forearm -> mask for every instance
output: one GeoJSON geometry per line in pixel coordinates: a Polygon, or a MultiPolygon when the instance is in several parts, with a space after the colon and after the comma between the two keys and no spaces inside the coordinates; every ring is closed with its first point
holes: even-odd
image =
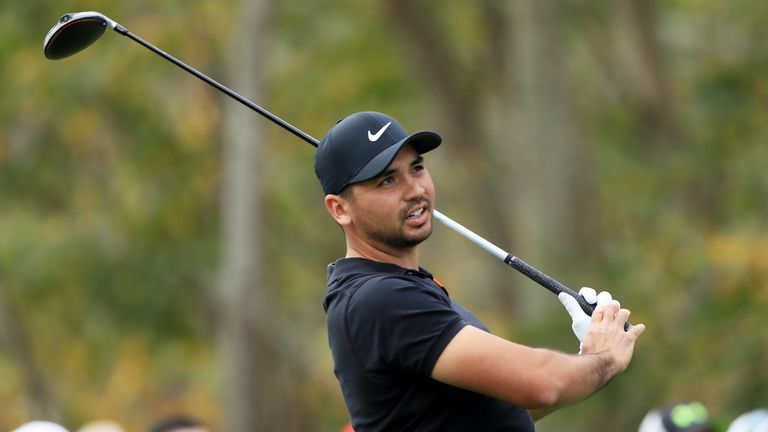
{"type": "MultiPolygon", "coordinates": [[[[604,386],[615,376],[615,372],[610,372],[609,364],[611,363],[604,358],[607,353],[597,353],[595,354],[586,354],[578,356],[579,364],[567,374],[572,376],[561,376],[560,378],[565,383],[556,400],[550,405],[539,407],[529,409],[529,413],[534,422],[565,406],[576,403],[586,398],[600,389],[604,386]]],[[[577,356],[568,356],[572,358],[577,356]]]]}
{"type": "Polygon", "coordinates": [[[606,385],[619,371],[616,366],[613,356],[607,351],[577,355],[570,355],[552,352],[553,356],[558,357],[543,370],[550,378],[548,382],[553,392],[550,403],[540,407],[532,407],[532,415],[535,419],[540,418],[553,411],[562,407],[576,403],[590,396],[606,385]]]}
{"type": "Polygon", "coordinates": [[[629,310],[620,309],[618,302],[612,302],[597,306],[593,313],[588,333],[582,342],[582,355],[570,355],[551,350],[531,348],[508,341],[468,325],[456,334],[440,355],[432,371],[432,378],[450,385],[490,396],[529,410],[535,420],[559,408],[583,400],[603,387],[617,374],[623,371],[631,360],[636,340],[646,327],[641,323],[625,331],[624,326],[629,317],[629,310]]]}
{"type": "Polygon", "coordinates": [[[621,369],[616,363],[612,354],[601,352],[593,354],[571,355],[551,350],[530,348],[507,341],[467,325],[457,334],[438,360],[433,371],[433,378],[451,385],[491,396],[530,410],[545,413],[566,405],[582,400],[602,387],[621,369]]]}
{"type": "Polygon", "coordinates": [[[531,375],[535,376],[534,381],[539,384],[528,389],[533,391],[527,400],[518,400],[520,389],[513,386],[505,388],[495,396],[528,409],[532,419],[536,421],[561,408],[582,401],[602,388],[620,371],[616,366],[612,355],[606,352],[572,355],[546,349],[534,349],[538,358],[538,363],[531,375]]]}
{"type": "Polygon", "coordinates": [[[573,355],[546,349],[533,349],[538,360],[531,370],[531,383],[537,383],[525,389],[528,393],[528,397],[521,400],[517,399],[520,395],[521,388],[517,386],[506,386],[497,397],[528,409],[533,419],[537,420],[560,408],[582,401],[602,388],[620,371],[612,355],[607,352],[573,355]]]}
{"type": "Polygon", "coordinates": [[[587,354],[577,356],[567,356],[568,360],[560,360],[564,363],[573,361],[577,362],[574,367],[564,367],[564,373],[554,375],[563,383],[561,389],[553,403],[549,405],[528,409],[532,419],[536,421],[565,406],[581,401],[597,391],[608,383],[615,374],[610,372],[610,362],[605,357],[605,353],[587,354]]]}

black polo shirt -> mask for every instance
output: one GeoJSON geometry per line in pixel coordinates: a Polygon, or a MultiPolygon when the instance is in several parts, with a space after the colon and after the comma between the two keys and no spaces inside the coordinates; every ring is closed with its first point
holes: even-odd
{"type": "Polygon", "coordinates": [[[441,287],[427,270],[416,271],[360,258],[344,258],[328,266],[328,289],[324,301],[327,320],[329,342],[334,362],[334,372],[337,377],[356,432],[377,431],[534,431],[534,426],[527,410],[490,397],[444,384],[431,378],[433,367],[445,347],[466,324],[489,331],[478,319],[450,298],[446,290],[441,287]]]}

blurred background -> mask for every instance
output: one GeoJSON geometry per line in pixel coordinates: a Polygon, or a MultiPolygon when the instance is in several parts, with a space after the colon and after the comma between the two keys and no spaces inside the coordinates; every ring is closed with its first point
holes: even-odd
{"type": "MultiPolygon", "coordinates": [[[[88,50],[64,60],[46,61],[41,50],[45,34],[65,12],[96,10],[319,139],[340,118],[355,111],[374,110],[394,115],[408,130],[435,130],[444,137],[444,145],[426,158],[438,188],[437,209],[576,290],[582,285],[609,290],[647,326],[630,368],[596,396],[539,421],[539,431],[634,430],[649,409],[680,400],[698,399],[723,423],[768,403],[768,212],[768,145],[768,3],[760,1],[586,0],[452,0],[220,1],[10,0],[0,12],[0,330],[0,431],[37,417],[57,420],[72,429],[93,419],[112,418],[131,431],[145,430],[160,417],[184,412],[220,431],[338,431],[348,421],[328,350],[322,306],[326,265],[345,253],[342,234],[325,212],[312,166],[314,150],[302,141],[128,39],[110,31],[88,50]]],[[[553,295],[440,224],[422,251],[422,263],[497,334],[527,344],[574,352],[578,349],[569,318],[553,295]]]]}

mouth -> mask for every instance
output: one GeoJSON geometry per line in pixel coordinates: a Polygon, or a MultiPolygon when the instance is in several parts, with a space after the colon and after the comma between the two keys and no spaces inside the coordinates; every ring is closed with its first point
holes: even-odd
{"type": "Polygon", "coordinates": [[[413,211],[407,215],[406,219],[416,219],[420,217],[421,215],[425,213],[426,209],[423,207],[417,209],[413,211]]]}
{"type": "Polygon", "coordinates": [[[428,204],[424,203],[419,206],[411,210],[407,214],[404,221],[410,225],[416,226],[420,226],[428,222],[429,217],[431,213],[430,212],[428,204]]]}

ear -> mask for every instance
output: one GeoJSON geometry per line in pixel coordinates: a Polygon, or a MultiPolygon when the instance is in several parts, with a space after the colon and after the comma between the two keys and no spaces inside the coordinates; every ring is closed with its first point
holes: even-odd
{"type": "Polygon", "coordinates": [[[325,205],[326,209],[336,222],[338,224],[343,227],[351,223],[350,205],[349,201],[338,195],[330,194],[325,196],[325,205]]]}

